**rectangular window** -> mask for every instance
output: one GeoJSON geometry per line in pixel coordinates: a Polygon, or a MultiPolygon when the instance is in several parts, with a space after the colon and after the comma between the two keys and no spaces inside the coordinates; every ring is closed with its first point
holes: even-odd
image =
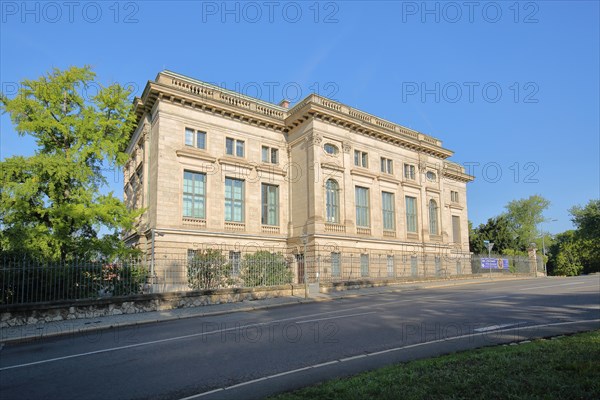
{"type": "Polygon", "coordinates": [[[356,212],[356,225],[360,227],[370,227],[369,212],[369,189],[367,188],[356,186],[355,190],[356,212]]]}
{"type": "Polygon", "coordinates": [[[417,212],[416,197],[406,196],[406,216],[407,232],[412,233],[417,233],[417,212]]]}
{"type": "Polygon", "coordinates": [[[404,175],[405,179],[415,180],[416,179],[415,166],[410,164],[404,164],[404,175]]]}
{"type": "Polygon", "coordinates": [[[331,255],[331,273],[332,277],[340,277],[341,275],[341,254],[338,252],[332,252],[331,255]]]}
{"type": "Polygon", "coordinates": [[[410,259],[411,265],[411,275],[413,276],[417,276],[418,274],[418,260],[417,256],[411,256],[411,261],[410,259]]]}
{"type": "Polygon", "coordinates": [[[201,149],[206,149],[206,132],[202,131],[197,131],[190,128],[185,128],[185,145],[195,147],[201,149]]]}
{"type": "Polygon", "coordinates": [[[234,222],[244,222],[244,182],[245,181],[231,178],[225,178],[225,221],[234,222]]]}
{"type": "Polygon", "coordinates": [[[460,224],[460,217],[458,216],[452,216],[452,221],[453,241],[455,243],[461,243],[460,224]]]}
{"type": "Polygon", "coordinates": [[[394,263],[394,256],[392,255],[387,255],[387,276],[390,277],[394,277],[395,268],[394,263]]]}
{"type": "Polygon", "coordinates": [[[262,146],[262,162],[267,163],[277,164],[278,162],[278,149],[265,146],[262,146]]]}
{"type": "Polygon", "coordinates": [[[381,171],[382,173],[393,174],[393,161],[390,159],[381,157],[381,171]]]}
{"type": "Polygon", "coordinates": [[[360,257],[360,261],[361,277],[368,277],[369,275],[369,255],[367,254],[361,254],[360,257]]]}
{"type": "Polygon", "coordinates": [[[206,174],[188,171],[184,171],[183,207],[183,216],[191,218],[205,218],[206,202],[206,174]]]}
{"type": "Polygon", "coordinates": [[[230,155],[234,155],[240,157],[244,157],[244,145],[245,145],[244,141],[227,137],[226,140],[226,154],[230,155]]]}
{"type": "Polygon", "coordinates": [[[355,166],[364,167],[364,168],[368,168],[368,153],[357,150],[355,150],[354,153],[354,162],[355,166]]]}
{"type": "Polygon", "coordinates": [[[435,272],[436,276],[440,276],[441,274],[441,259],[439,256],[435,256],[434,260],[435,272]]]}
{"type": "Polygon", "coordinates": [[[261,199],[262,197],[262,216],[261,220],[263,225],[279,226],[279,190],[278,186],[265,184],[262,184],[261,192],[262,192],[261,199]]]}
{"type": "Polygon", "coordinates": [[[390,231],[395,231],[395,219],[394,198],[394,194],[387,192],[382,192],[382,202],[383,224],[383,229],[390,231]]]}
{"type": "Polygon", "coordinates": [[[458,192],[454,191],[451,191],[451,201],[457,203],[459,202],[459,199],[458,192]]]}
{"type": "Polygon", "coordinates": [[[231,271],[233,275],[238,275],[240,272],[241,252],[237,251],[229,251],[229,262],[231,266],[231,271]]]}

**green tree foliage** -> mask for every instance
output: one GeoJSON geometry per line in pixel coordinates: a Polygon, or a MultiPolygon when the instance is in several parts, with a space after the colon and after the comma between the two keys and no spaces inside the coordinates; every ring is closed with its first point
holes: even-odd
{"type": "Polygon", "coordinates": [[[33,157],[13,156],[0,162],[0,176],[2,187],[0,194],[0,244],[4,253],[24,253],[49,260],[63,260],[75,257],[90,258],[125,250],[118,238],[119,230],[131,228],[137,214],[127,210],[124,204],[111,193],[101,195],[100,190],[106,183],[101,171],[103,165],[123,166],[128,157],[125,150],[134,126],[134,117],[128,91],[117,84],[91,89],[95,75],[88,66],[82,68],[72,67],[65,70],[56,69],[39,79],[22,81],[17,95],[12,99],[0,93],[0,108],[3,113],[8,113],[19,136],[29,135],[35,139],[37,148],[33,157]],[[102,226],[109,231],[109,235],[98,237],[102,226]]]}
{"type": "Polygon", "coordinates": [[[230,283],[231,266],[228,262],[225,256],[223,256],[221,251],[213,249],[206,249],[195,253],[193,257],[188,262],[188,267],[187,271],[188,277],[188,285],[193,289],[197,290],[210,289],[214,289],[228,286],[230,283]]]}
{"type": "Polygon", "coordinates": [[[515,239],[519,250],[526,250],[530,243],[534,241],[539,235],[537,226],[545,220],[543,213],[550,205],[549,201],[538,195],[533,195],[526,199],[513,200],[504,207],[507,209],[506,216],[509,225],[515,235],[515,239]]]}
{"type": "Polygon", "coordinates": [[[280,253],[271,253],[267,251],[258,251],[252,254],[246,254],[243,259],[241,268],[242,272],[242,277],[245,286],[251,287],[262,286],[269,286],[287,284],[292,283],[292,273],[288,266],[284,256],[280,253]]]}
{"type": "Polygon", "coordinates": [[[581,274],[585,268],[584,265],[589,255],[588,243],[577,238],[576,231],[570,230],[557,235],[554,243],[550,246],[549,251],[550,255],[547,268],[550,275],[560,275],[573,276],[581,274]]]}
{"type": "Polygon", "coordinates": [[[479,225],[476,229],[471,229],[470,244],[471,251],[477,254],[483,254],[487,253],[487,249],[484,245],[483,241],[488,240],[494,243],[493,252],[500,254],[504,254],[508,250],[515,250],[518,246],[515,233],[510,224],[508,216],[504,213],[499,216],[488,219],[487,223],[479,225]]]}

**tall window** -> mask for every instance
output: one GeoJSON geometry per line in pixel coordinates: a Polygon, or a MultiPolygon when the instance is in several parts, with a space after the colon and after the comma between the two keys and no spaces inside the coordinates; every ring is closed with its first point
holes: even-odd
{"type": "Polygon", "coordinates": [[[206,200],[206,175],[202,173],[198,173],[189,171],[184,171],[183,207],[183,216],[193,218],[205,218],[206,200]]]}
{"type": "Polygon", "coordinates": [[[355,190],[356,212],[356,225],[360,227],[370,227],[369,214],[369,189],[367,188],[356,186],[355,190]]]}
{"type": "Polygon", "coordinates": [[[339,223],[339,187],[338,182],[332,179],[328,179],[326,183],[326,222],[335,223],[339,223]]]}
{"type": "Polygon", "coordinates": [[[355,150],[354,153],[354,164],[357,166],[367,168],[368,166],[368,153],[357,150],[355,150]]]}
{"type": "Polygon", "coordinates": [[[279,226],[279,190],[278,186],[266,184],[262,184],[262,224],[266,225],[279,226]]]}
{"type": "Polygon", "coordinates": [[[367,254],[361,254],[360,257],[360,261],[361,277],[368,277],[369,275],[369,255],[367,254]]]}
{"type": "Polygon", "coordinates": [[[383,223],[383,230],[394,231],[395,229],[395,221],[394,198],[394,194],[387,192],[382,192],[382,201],[383,223]]]}
{"type": "Polygon", "coordinates": [[[244,182],[245,181],[231,178],[225,178],[225,221],[234,222],[244,222],[244,182]]]}
{"type": "Polygon", "coordinates": [[[438,208],[437,203],[432,198],[429,203],[429,228],[430,234],[434,235],[438,235],[438,208]]]}
{"type": "Polygon", "coordinates": [[[452,216],[452,221],[453,241],[455,243],[460,243],[461,241],[460,226],[460,217],[458,216],[452,216]]]}
{"type": "Polygon", "coordinates": [[[404,175],[405,179],[415,180],[416,178],[415,166],[410,164],[404,164],[404,175]]]}
{"type": "Polygon", "coordinates": [[[382,173],[393,174],[393,161],[390,159],[381,157],[381,171],[382,173]]]}
{"type": "Polygon", "coordinates": [[[417,215],[416,198],[414,197],[406,196],[405,201],[406,199],[406,212],[407,232],[412,233],[417,233],[417,215]]]}
{"type": "Polygon", "coordinates": [[[206,132],[202,131],[197,131],[190,128],[185,128],[185,145],[195,147],[201,149],[206,149],[206,132]]]}
{"type": "Polygon", "coordinates": [[[262,146],[262,162],[276,164],[278,163],[278,149],[276,148],[271,148],[266,146],[262,146]]]}
{"type": "Polygon", "coordinates": [[[331,255],[331,274],[333,277],[337,277],[341,276],[341,254],[338,252],[332,252],[331,255]]]}
{"type": "Polygon", "coordinates": [[[226,154],[230,155],[234,155],[240,157],[244,157],[244,145],[245,145],[244,141],[227,137],[226,140],[226,154]]]}

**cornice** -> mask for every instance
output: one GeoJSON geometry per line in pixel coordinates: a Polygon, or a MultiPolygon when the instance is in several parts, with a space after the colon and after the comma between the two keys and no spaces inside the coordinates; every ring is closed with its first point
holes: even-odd
{"type": "Polygon", "coordinates": [[[273,104],[168,71],[159,72],[155,81],[148,82],[141,97],[134,100],[134,108],[139,122],[145,113],[150,111],[158,100],[209,113],[245,123],[281,132],[285,134],[294,129],[306,120],[312,118],[342,127],[355,133],[372,137],[379,140],[444,159],[450,157],[454,152],[443,148],[440,140],[318,95],[312,94],[290,109],[273,104]]]}

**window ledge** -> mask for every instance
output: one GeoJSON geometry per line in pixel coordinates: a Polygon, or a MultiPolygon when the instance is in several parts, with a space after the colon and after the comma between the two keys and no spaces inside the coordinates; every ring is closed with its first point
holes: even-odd
{"type": "Polygon", "coordinates": [[[185,157],[197,159],[214,163],[217,159],[215,157],[211,156],[203,150],[194,148],[186,148],[182,149],[176,150],[176,155],[179,157],[185,157]]]}

